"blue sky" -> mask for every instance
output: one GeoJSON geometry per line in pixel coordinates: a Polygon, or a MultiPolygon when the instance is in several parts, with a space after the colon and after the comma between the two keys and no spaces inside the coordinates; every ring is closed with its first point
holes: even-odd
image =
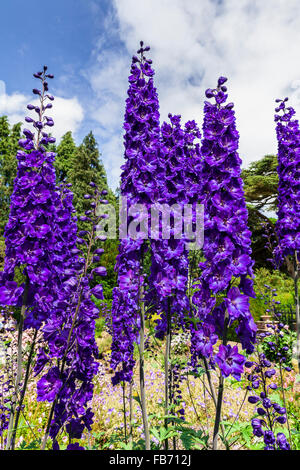
{"type": "Polygon", "coordinates": [[[123,157],[122,138],[122,124],[131,56],[136,52],[140,38],[151,46],[151,56],[156,73],[155,82],[159,93],[162,121],[170,112],[182,115],[183,120],[196,119],[201,127],[205,88],[214,86],[219,75],[227,75],[230,100],[235,102],[238,128],[240,132],[240,151],[244,166],[268,153],[277,152],[273,118],[275,98],[288,95],[293,106],[300,112],[300,63],[299,58],[300,30],[300,2],[296,0],[190,0],[54,0],[46,3],[35,0],[11,0],[0,3],[0,39],[1,43],[0,78],[0,115],[7,114],[12,123],[24,119],[26,108],[34,82],[31,74],[46,64],[55,76],[51,90],[56,98],[53,114],[55,121],[55,134],[58,139],[68,130],[72,130],[78,144],[90,129],[95,133],[111,186],[117,187],[123,157]]]}
{"type": "Polygon", "coordinates": [[[1,45],[5,44],[5,50],[2,50],[1,59],[1,78],[6,81],[7,91],[10,93],[21,87],[25,90],[31,86],[31,71],[40,67],[46,61],[50,68],[55,71],[58,77],[71,73],[78,74],[82,68],[88,67],[91,57],[91,52],[99,34],[103,17],[108,14],[109,2],[102,1],[98,2],[99,8],[96,15],[94,14],[93,3],[86,0],[55,0],[45,3],[38,0],[30,0],[26,2],[22,0],[14,0],[7,2],[1,2],[0,29],[1,45]]]}

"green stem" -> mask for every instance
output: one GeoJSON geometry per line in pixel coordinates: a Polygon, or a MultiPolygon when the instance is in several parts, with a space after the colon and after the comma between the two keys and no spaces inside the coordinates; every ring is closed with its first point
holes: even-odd
{"type": "MultiPolygon", "coordinates": [[[[169,402],[170,398],[169,383],[169,377],[170,369],[169,371],[170,355],[171,332],[170,299],[168,299],[167,321],[166,342],[165,346],[164,365],[164,370],[165,376],[164,380],[165,394],[165,405],[164,410],[165,414],[165,418],[164,422],[166,431],[168,430],[168,418],[166,417],[169,413],[169,402]]],[[[164,444],[165,450],[168,450],[168,439],[165,439],[164,444]]]]}
{"type": "MultiPolygon", "coordinates": [[[[218,393],[216,408],[215,422],[214,426],[213,441],[213,450],[217,450],[218,446],[218,437],[221,418],[222,405],[223,401],[224,383],[224,378],[221,372],[220,370],[220,373],[218,393]]],[[[225,315],[224,324],[223,341],[223,345],[226,346],[227,342],[227,336],[228,318],[228,314],[226,311],[225,315]]]]}
{"type": "Polygon", "coordinates": [[[127,438],[127,427],[126,410],[126,396],[125,398],[126,383],[124,382],[122,382],[122,391],[123,405],[123,409],[124,427],[124,437],[126,445],[128,441],[127,438]]]}
{"type": "Polygon", "coordinates": [[[12,437],[11,449],[14,450],[15,444],[16,435],[18,426],[19,419],[22,407],[26,392],[30,371],[35,345],[38,331],[36,330],[35,330],[33,339],[30,350],[29,356],[27,362],[25,377],[20,398],[18,405],[13,432],[12,437]]]}
{"type": "Polygon", "coordinates": [[[139,371],[140,393],[141,407],[145,440],[145,449],[150,451],[150,438],[148,422],[148,418],[146,406],[145,384],[144,369],[144,352],[145,330],[145,310],[143,296],[143,286],[140,286],[139,292],[140,306],[140,326],[139,335],[140,339],[139,350],[139,371]]]}
{"type": "Polygon", "coordinates": [[[18,333],[17,356],[17,372],[15,384],[15,388],[12,401],[11,407],[11,411],[8,430],[6,448],[7,450],[11,449],[13,430],[14,419],[16,408],[18,393],[18,391],[22,377],[22,372],[23,352],[22,345],[23,333],[23,329],[25,317],[27,306],[28,293],[29,289],[29,280],[26,274],[25,289],[24,287],[23,299],[18,326],[18,333]]]}
{"type": "Polygon", "coordinates": [[[295,295],[296,317],[296,328],[297,336],[296,345],[298,369],[299,374],[300,372],[300,317],[299,296],[298,284],[299,274],[299,261],[297,257],[297,252],[295,252],[294,263],[295,263],[294,276],[294,291],[295,295]]]}
{"type": "Polygon", "coordinates": [[[133,436],[133,392],[133,384],[131,380],[129,388],[129,418],[130,422],[129,431],[129,442],[132,442],[133,436]]]}
{"type": "MultiPolygon", "coordinates": [[[[215,407],[216,411],[217,409],[217,398],[214,386],[213,385],[211,376],[208,365],[206,357],[203,357],[204,364],[210,390],[211,394],[215,407]]],[[[228,449],[228,445],[226,440],[225,442],[225,429],[223,424],[221,424],[221,430],[226,449],[228,449]]]]}
{"type": "Polygon", "coordinates": [[[286,410],[286,414],[287,424],[289,436],[290,446],[292,450],[293,445],[292,442],[291,432],[290,428],[289,419],[287,411],[287,407],[285,394],[284,390],[283,379],[283,375],[281,361],[279,367],[280,371],[281,385],[281,389],[284,406],[286,410]]]}

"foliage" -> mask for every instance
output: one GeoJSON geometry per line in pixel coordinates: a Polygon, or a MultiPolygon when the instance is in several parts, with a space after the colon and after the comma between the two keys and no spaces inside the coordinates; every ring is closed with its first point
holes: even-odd
{"type": "MultiPolygon", "coordinates": [[[[74,193],[74,205],[78,216],[84,216],[85,212],[90,208],[89,200],[84,198],[85,195],[92,195],[92,189],[90,186],[90,182],[94,183],[98,186],[99,190],[107,190],[108,188],[105,170],[101,161],[97,143],[92,132],[90,132],[84,139],[81,145],[76,150],[73,155],[71,168],[67,169],[68,182],[72,184],[72,190],[74,193]]],[[[79,230],[86,229],[90,225],[79,222],[79,230]]]]}
{"type": "Polygon", "coordinates": [[[272,266],[268,260],[270,254],[265,247],[265,241],[263,237],[265,230],[262,224],[266,224],[274,234],[275,227],[271,216],[272,212],[276,210],[278,187],[277,160],[277,155],[267,155],[256,161],[249,164],[249,168],[242,171],[242,176],[244,183],[245,198],[247,202],[249,217],[248,221],[250,229],[252,233],[252,254],[256,268],[264,267],[271,268],[272,266]]]}
{"type": "Polygon", "coordinates": [[[71,171],[73,167],[76,156],[77,147],[73,138],[71,131],[69,131],[63,135],[61,140],[57,148],[57,155],[55,161],[55,168],[56,172],[57,182],[62,182],[66,179],[69,182],[71,171]]]}
{"type": "Polygon", "coordinates": [[[16,176],[17,168],[17,162],[15,157],[18,147],[18,141],[21,137],[21,123],[15,125],[11,127],[6,116],[2,116],[0,119],[0,234],[2,235],[8,218],[10,201],[10,197],[12,193],[14,180],[16,176]]]}
{"type": "Polygon", "coordinates": [[[249,168],[243,170],[242,175],[244,183],[245,197],[247,202],[251,203],[259,210],[276,210],[277,186],[278,186],[277,163],[277,155],[267,155],[262,158],[254,162],[250,163],[249,168]]]}
{"type": "Polygon", "coordinates": [[[296,333],[289,330],[290,329],[282,329],[283,334],[282,336],[274,335],[269,336],[263,339],[261,346],[264,353],[267,359],[274,363],[278,363],[279,360],[277,354],[278,351],[284,348],[286,360],[284,364],[291,367],[292,365],[293,352],[293,348],[296,338],[296,333]],[[275,347],[269,345],[270,341],[274,343],[275,347]]]}
{"type": "Polygon", "coordinates": [[[250,299],[250,306],[252,314],[255,320],[259,321],[261,316],[266,314],[266,307],[264,297],[263,298],[264,285],[267,284],[272,288],[277,290],[277,298],[279,302],[283,305],[289,305],[294,303],[293,292],[293,282],[291,278],[285,274],[273,269],[269,270],[265,268],[260,268],[255,270],[254,289],[256,293],[256,299],[250,299]]]}

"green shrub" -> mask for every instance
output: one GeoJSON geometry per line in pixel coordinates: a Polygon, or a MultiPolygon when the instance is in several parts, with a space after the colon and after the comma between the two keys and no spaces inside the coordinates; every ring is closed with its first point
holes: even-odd
{"type": "Polygon", "coordinates": [[[277,270],[269,270],[265,268],[260,268],[255,271],[254,288],[256,295],[255,299],[250,298],[250,309],[253,317],[255,321],[259,321],[261,316],[265,314],[266,307],[263,296],[265,289],[264,285],[267,284],[272,288],[277,290],[277,300],[281,302],[282,305],[288,305],[294,303],[293,289],[293,281],[291,278],[277,270]]]}
{"type": "Polygon", "coordinates": [[[293,349],[293,345],[296,339],[296,333],[291,331],[288,329],[283,328],[281,331],[282,334],[278,334],[265,337],[261,344],[263,351],[265,354],[267,359],[274,363],[279,363],[278,352],[282,350],[283,346],[289,348],[284,353],[286,360],[283,364],[291,367],[292,365],[293,349]],[[274,345],[270,345],[271,342],[274,345]]]}

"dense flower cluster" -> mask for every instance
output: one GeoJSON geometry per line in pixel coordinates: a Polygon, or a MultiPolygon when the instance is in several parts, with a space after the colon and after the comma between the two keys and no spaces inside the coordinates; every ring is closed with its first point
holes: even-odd
{"type": "MultiPolygon", "coordinates": [[[[157,150],[159,142],[159,106],[157,93],[153,83],[154,72],[151,66],[152,61],[143,55],[151,48],[144,47],[142,42],[138,53],[140,57],[134,56],[132,62],[125,116],[124,129],[125,161],[121,177],[121,195],[126,198],[129,210],[126,226],[131,223],[135,223],[140,214],[130,213],[130,207],[134,204],[145,204],[147,208],[158,199],[158,167],[157,150]]],[[[132,377],[132,370],[134,365],[133,350],[139,328],[139,304],[144,298],[144,280],[142,272],[142,264],[147,248],[143,238],[128,236],[120,241],[116,267],[118,271],[118,285],[113,292],[112,316],[113,332],[113,337],[111,357],[111,365],[115,372],[113,380],[114,385],[124,380],[130,381],[132,377]]],[[[146,228],[148,227],[148,219],[144,220],[146,228]]]]}
{"type": "Polygon", "coordinates": [[[248,402],[256,405],[256,411],[259,416],[251,421],[254,436],[263,438],[265,445],[265,450],[290,450],[290,445],[285,435],[281,432],[276,432],[276,426],[281,425],[287,422],[286,413],[286,409],[270,398],[270,394],[277,389],[277,385],[271,381],[276,373],[275,369],[271,368],[271,362],[266,359],[265,354],[260,353],[257,361],[247,361],[245,366],[252,369],[247,377],[250,383],[248,390],[255,394],[248,397],[248,402]]]}
{"type": "MultiPolygon", "coordinates": [[[[90,272],[92,262],[97,265],[103,250],[96,250],[91,260],[98,222],[103,216],[98,214],[99,204],[105,194],[99,192],[95,184],[91,183],[94,194],[90,209],[82,218],[93,223],[92,233],[82,233],[81,238],[77,238],[77,227],[72,200],[73,195],[66,185],[55,187],[54,153],[46,151],[47,145],[56,141],[45,132],[45,127],[54,125],[52,118],[45,116],[45,111],[52,106],[53,97],[48,94],[47,78],[53,78],[45,66],[43,71],[33,75],[41,81],[41,90],[34,89],[33,94],[39,96],[39,107],[31,104],[27,107],[38,114],[38,120],[26,116],[26,121],[33,124],[36,133],[24,129],[25,138],[18,143],[25,150],[17,152],[18,170],[11,201],[11,209],[8,223],[5,230],[6,250],[4,269],[0,279],[0,301],[1,305],[23,306],[18,326],[19,336],[21,343],[23,327],[42,331],[43,343],[38,352],[34,369],[36,375],[43,373],[37,384],[37,400],[52,402],[46,433],[51,435],[55,447],[58,433],[65,426],[70,438],[80,438],[85,427],[90,428],[93,415],[88,405],[93,393],[93,378],[97,371],[96,359],[98,352],[95,340],[95,320],[98,316],[98,311],[91,299],[91,294],[103,299],[101,284],[91,290],[88,285],[92,275],[99,276],[105,275],[105,268],[97,266],[90,272]],[[87,246],[87,260],[83,256],[77,245],[87,246]]],[[[22,385],[21,400],[25,394],[26,380],[22,385]]],[[[12,415],[13,418],[17,399],[13,398],[12,415]]],[[[18,354],[18,365],[22,360],[22,355],[18,354]]],[[[21,378],[19,374],[16,386],[20,384],[21,378]]],[[[18,411],[14,422],[17,427],[18,411]]],[[[8,445],[14,445],[14,438],[8,445]]]]}
{"type": "Polygon", "coordinates": [[[169,372],[169,381],[170,403],[173,414],[177,414],[178,418],[185,420],[185,407],[183,402],[183,398],[182,385],[186,380],[187,370],[184,366],[179,359],[178,362],[174,362],[169,372]]]}
{"type": "Polygon", "coordinates": [[[99,313],[91,299],[92,293],[96,298],[103,299],[102,286],[97,284],[92,290],[89,286],[92,276],[105,275],[105,268],[101,267],[94,268],[89,274],[90,265],[102,255],[104,249],[95,249],[93,259],[91,250],[94,244],[98,222],[101,217],[98,213],[99,202],[103,196],[92,183],[94,190],[94,195],[91,199],[92,209],[87,211],[85,218],[94,225],[91,233],[79,233],[81,238],[77,238],[77,227],[72,200],[74,196],[67,186],[63,185],[57,191],[55,226],[56,243],[53,264],[60,288],[54,300],[52,310],[43,328],[44,339],[47,345],[40,349],[36,363],[35,370],[36,374],[44,373],[37,383],[37,400],[52,402],[53,406],[49,421],[49,432],[57,449],[57,434],[65,427],[71,439],[80,438],[85,427],[91,429],[93,414],[88,404],[93,394],[93,377],[97,373],[98,365],[96,361],[98,350],[95,340],[95,321],[99,313]],[[86,244],[88,252],[86,260],[77,246],[86,244]]]}
{"type": "Polygon", "coordinates": [[[202,165],[201,148],[200,144],[201,134],[197,124],[194,120],[186,122],[184,129],[184,161],[185,169],[184,173],[185,195],[186,203],[193,205],[201,203],[201,173],[202,165]]]}
{"type": "Polygon", "coordinates": [[[188,252],[183,232],[182,218],[184,213],[184,205],[188,202],[186,190],[186,175],[185,146],[190,134],[184,132],[180,123],[181,117],[169,115],[170,123],[163,122],[161,129],[161,142],[159,156],[163,171],[160,183],[159,207],[161,208],[162,216],[161,222],[170,220],[170,233],[165,234],[169,239],[164,239],[164,228],[160,222],[156,229],[157,240],[152,239],[151,243],[152,253],[151,275],[149,282],[149,303],[159,317],[157,321],[156,330],[157,337],[162,338],[167,331],[167,314],[171,317],[172,325],[184,327],[184,319],[189,308],[189,301],[186,294],[188,281],[188,252]]]}
{"type": "MultiPolygon", "coordinates": [[[[223,337],[228,326],[236,324],[235,330],[247,352],[252,352],[255,339],[256,327],[249,310],[249,296],[254,296],[252,276],[251,242],[250,238],[251,234],[247,226],[247,213],[240,170],[241,160],[238,154],[238,145],[239,135],[236,127],[233,103],[226,104],[227,96],[226,77],[220,77],[216,89],[207,89],[206,94],[207,98],[214,98],[215,103],[205,102],[203,132],[201,181],[201,201],[204,206],[204,244],[203,251],[206,262],[200,263],[201,275],[195,286],[197,290],[193,297],[193,301],[199,322],[192,330],[192,345],[193,363],[201,355],[213,361],[212,348],[217,339],[217,335],[223,337]]],[[[229,346],[222,345],[215,359],[225,376],[232,374],[239,378],[242,368],[242,356],[229,346]]]]}
{"type": "Polygon", "coordinates": [[[278,174],[279,178],[278,189],[278,220],[276,224],[276,230],[280,244],[275,248],[275,258],[278,264],[281,264],[283,258],[289,255],[293,255],[300,250],[300,188],[299,184],[300,176],[300,133],[298,120],[294,119],[295,111],[292,107],[286,107],[287,97],[283,100],[275,100],[279,103],[276,109],[275,121],[276,123],[276,131],[278,143],[278,174]]]}
{"type": "Polygon", "coordinates": [[[51,269],[52,258],[55,242],[54,234],[52,230],[54,223],[54,214],[55,174],[53,165],[55,153],[46,151],[47,145],[56,141],[45,132],[46,126],[53,126],[53,121],[44,114],[47,108],[51,108],[53,97],[47,93],[48,89],[47,78],[54,77],[46,72],[48,67],[44,67],[43,72],[34,75],[41,80],[42,90],[34,89],[34,94],[40,97],[40,106],[28,104],[28,109],[33,110],[38,114],[37,121],[27,116],[26,121],[31,122],[37,131],[37,135],[27,129],[22,130],[26,138],[20,140],[19,144],[24,149],[17,152],[18,168],[11,200],[9,220],[6,226],[4,234],[6,241],[6,247],[4,269],[0,276],[0,305],[7,305],[20,306],[23,302],[27,307],[25,323],[27,327],[39,328],[48,315],[49,311],[49,292],[53,283],[53,275],[51,269]],[[18,273],[17,282],[14,278],[18,273]]]}
{"type": "Polygon", "coordinates": [[[18,166],[11,201],[9,219],[4,232],[6,244],[4,267],[3,271],[0,275],[0,305],[16,307],[18,322],[17,326],[18,334],[17,372],[12,385],[13,389],[10,406],[10,416],[7,440],[7,448],[13,448],[18,423],[26,381],[22,384],[23,343],[22,345],[23,329],[32,328],[37,332],[50,313],[57,286],[52,268],[52,261],[55,244],[55,237],[53,231],[55,219],[55,173],[53,165],[55,154],[47,151],[48,145],[56,141],[46,131],[48,127],[53,127],[53,120],[44,113],[52,107],[53,96],[48,93],[48,80],[54,77],[48,73],[45,65],[43,70],[33,75],[41,82],[41,89],[34,88],[32,93],[38,97],[38,104],[30,104],[26,107],[38,114],[35,119],[28,116],[25,120],[33,125],[35,132],[26,129],[22,130],[25,138],[18,141],[21,148],[17,153],[18,166]]]}

